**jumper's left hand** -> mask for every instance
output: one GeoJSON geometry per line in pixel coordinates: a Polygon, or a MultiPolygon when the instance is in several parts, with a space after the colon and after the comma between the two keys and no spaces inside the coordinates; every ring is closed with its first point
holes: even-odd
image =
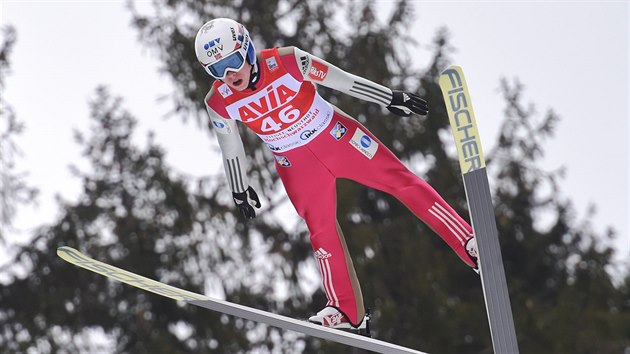
{"type": "Polygon", "coordinates": [[[386,107],[393,113],[400,116],[410,116],[412,112],[418,114],[423,115],[427,115],[428,111],[428,107],[426,101],[420,97],[410,92],[408,92],[393,90],[391,103],[386,107]]]}

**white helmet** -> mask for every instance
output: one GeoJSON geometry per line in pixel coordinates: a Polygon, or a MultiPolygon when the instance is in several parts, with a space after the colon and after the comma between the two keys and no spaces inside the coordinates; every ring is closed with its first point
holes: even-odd
{"type": "Polygon", "coordinates": [[[225,18],[216,18],[204,24],[197,33],[195,40],[195,50],[198,61],[202,64],[207,72],[216,79],[224,79],[229,71],[239,71],[243,66],[246,59],[252,66],[256,59],[255,49],[248,31],[243,25],[231,19],[225,18]]]}

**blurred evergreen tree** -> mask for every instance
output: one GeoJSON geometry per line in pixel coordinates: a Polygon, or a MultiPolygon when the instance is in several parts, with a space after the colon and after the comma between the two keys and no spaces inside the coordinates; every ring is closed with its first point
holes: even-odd
{"type": "MultiPolygon", "coordinates": [[[[273,284],[284,280],[278,269],[291,273],[279,259],[269,258],[261,268],[258,257],[264,249],[251,246],[257,242],[248,225],[240,223],[231,212],[231,200],[226,203],[219,198],[212,179],[193,181],[188,177],[178,175],[164,164],[164,152],[149,138],[146,148],[137,148],[132,139],[136,120],[121,107],[121,99],[112,97],[105,88],[99,88],[91,103],[92,125],[89,138],[77,132],[77,140],[83,148],[83,155],[90,163],[90,171],[73,170],[83,185],[83,191],[77,203],[62,202],[62,214],[58,222],[36,234],[31,244],[23,248],[3,273],[9,279],[0,292],[0,352],[99,352],[136,353],[243,352],[256,345],[274,347],[267,328],[189,306],[181,306],[171,300],[147,293],[71,266],[56,257],[55,249],[64,244],[83,250],[95,258],[195,292],[225,293],[228,300],[278,311],[281,303],[274,298],[273,284]],[[234,232],[251,235],[250,239],[235,237],[234,232]],[[94,343],[94,338],[103,338],[100,346],[94,343]]],[[[278,232],[272,222],[264,229],[271,234],[278,232]]],[[[290,336],[281,345],[293,342],[290,336]]]]}
{"type": "MultiPolygon", "coordinates": [[[[19,205],[33,203],[38,193],[37,189],[26,183],[26,175],[18,170],[16,164],[22,154],[16,141],[17,136],[23,133],[24,125],[16,116],[11,106],[2,94],[0,98],[0,245],[5,246],[5,238],[11,228],[19,205]]],[[[6,85],[5,81],[10,71],[10,56],[17,37],[15,29],[11,26],[0,27],[0,90],[4,91],[6,85]]]]}
{"type": "MultiPolygon", "coordinates": [[[[429,101],[432,113],[427,117],[394,118],[381,108],[321,87],[320,91],[324,97],[365,124],[415,171],[435,187],[463,216],[467,217],[465,198],[459,170],[454,158],[450,133],[437,77],[448,64],[449,43],[446,30],[438,31],[434,41],[434,56],[425,71],[418,67],[409,51],[416,43],[408,30],[414,19],[413,9],[407,1],[396,1],[386,15],[374,1],[244,1],[236,3],[217,1],[211,3],[155,1],[155,12],[147,16],[135,11],[135,21],[144,43],[158,52],[178,89],[175,98],[181,109],[189,113],[200,112],[203,96],[212,82],[195,61],[192,46],[194,35],[201,24],[213,17],[229,16],[245,24],[259,47],[294,45],[318,55],[345,70],[391,87],[403,88],[417,92],[429,101]]],[[[415,219],[399,202],[388,196],[347,181],[340,181],[338,187],[338,214],[358,271],[367,305],[374,308],[377,336],[381,339],[433,352],[488,352],[491,345],[480,284],[434,233],[415,219]]],[[[556,270],[556,288],[569,286],[572,257],[585,251],[577,245],[583,240],[593,242],[602,236],[580,231],[581,224],[570,215],[571,202],[560,199],[558,184],[562,171],[547,173],[537,166],[543,152],[543,141],[552,136],[557,118],[553,113],[533,128],[533,111],[520,116],[520,86],[513,92],[505,84],[506,122],[502,129],[502,140],[496,150],[488,154],[496,182],[495,201],[506,258],[511,293],[521,283],[537,285],[543,281],[537,265],[529,262],[530,253],[544,248],[556,265],[566,264],[556,270]],[[543,232],[538,221],[551,212],[557,214],[555,225],[543,232]],[[505,195],[504,189],[511,184],[519,185],[518,193],[505,195]],[[513,131],[527,131],[538,136],[525,138],[513,131]],[[540,201],[541,195],[548,186],[555,188],[540,201]]],[[[253,134],[248,134],[246,149],[258,164],[252,167],[252,174],[264,187],[278,187],[276,176],[262,173],[273,169],[271,157],[253,134]]],[[[523,338],[528,338],[528,332],[547,339],[546,344],[557,342],[548,332],[532,326],[523,329],[523,338]]],[[[514,295],[517,329],[521,329],[527,310],[522,308],[519,295],[514,295]]],[[[307,351],[333,352],[343,350],[329,342],[307,347],[307,351]]],[[[594,250],[602,267],[610,262],[609,251],[594,250]]],[[[318,290],[313,297],[313,311],[324,301],[324,294],[318,290]]],[[[616,302],[610,318],[622,307],[627,315],[627,303],[616,302]]],[[[277,193],[281,188],[263,188],[263,194],[277,193]]],[[[611,287],[610,297],[618,290],[628,291],[611,287]]],[[[602,332],[603,338],[613,338],[602,332]]]]}
{"type": "Polygon", "coordinates": [[[625,283],[614,287],[614,280],[606,269],[613,265],[613,250],[605,241],[615,237],[614,230],[602,235],[593,232],[590,219],[576,220],[573,202],[562,197],[561,186],[564,168],[549,172],[537,166],[544,155],[543,142],[552,137],[559,117],[551,110],[538,120],[534,104],[525,105],[522,101],[523,85],[518,81],[511,83],[504,79],[501,83],[501,92],[507,104],[496,150],[490,154],[489,165],[495,173],[495,209],[505,266],[509,279],[510,293],[521,352],[579,353],[617,353],[630,348],[630,294],[628,284],[630,273],[627,269],[625,283]]]}
{"type": "MultiPolygon", "coordinates": [[[[361,352],[347,347],[308,338],[187,306],[119,284],[61,262],[53,253],[59,245],[75,246],[96,258],[191,291],[225,295],[227,300],[303,319],[325,303],[322,290],[310,293],[300,279],[314,269],[306,228],[300,222],[292,230],[275,208],[287,202],[273,168],[272,156],[254,134],[242,131],[251,161],[251,180],[268,202],[255,221],[244,223],[235,212],[223,174],[200,180],[176,174],[163,162],[163,151],[150,140],[145,148],[138,148],[132,141],[135,120],[120,107],[120,101],[101,88],[92,102],[93,127],[90,138],[78,137],[92,171],[77,171],[85,190],[77,203],[64,203],[59,222],[35,235],[34,241],[17,255],[14,266],[1,270],[8,279],[0,292],[0,352],[77,352],[102,349],[114,352],[206,352],[233,353],[253,350],[314,353],[361,352]],[[91,340],[100,333],[104,344],[100,349],[91,340]],[[276,292],[278,283],[283,285],[284,294],[276,292]]],[[[375,1],[254,0],[201,2],[153,0],[148,14],[140,11],[132,1],[128,4],[141,40],[163,63],[162,70],[173,79],[174,116],[206,121],[203,99],[212,82],[196,61],[193,46],[196,31],[205,21],[218,16],[231,17],[247,25],[258,48],[295,45],[323,58],[348,71],[389,86],[415,91],[429,100],[431,112],[427,117],[396,118],[379,107],[321,87],[322,95],[365,124],[418,174],[431,184],[467,219],[465,196],[437,76],[449,63],[448,32],[440,30],[434,40],[434,55],[428,66],[421,70],[408,52],[416,43],[408,31],[415,17],[408,1],[397,1],[385,15],[375,1]]],[[[630,347],[630,277],[616,287],[605,269],[611,262],[611,250],[596,241],[603,238],[588,227],[589,220],[576,220],[571,201],[560,198],[561,171],[545,172],[538,167],[545,139],[551,138],[558,119],[552,111],[539,120],[534,108],[522,106],[522,85],[501,83],[506,105],[505,120],[496,149],[487,153],[498,225],[521,352],[586,353],[618,353],[630,347]]],[[[487,353],[492,352],[480,281],[433,232],[416,219],[403,205],[391,197],[347,181],[339,181],[338,213],[362,286],[367,306],[373,308],[376,338],[434,353],[487,353]]]]}

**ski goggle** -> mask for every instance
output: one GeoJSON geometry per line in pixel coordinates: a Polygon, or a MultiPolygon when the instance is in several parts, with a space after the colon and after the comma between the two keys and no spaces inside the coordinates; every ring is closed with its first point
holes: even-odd
{"type": "Polygon", "coordinates": [[[208,73],[212,76],[217,79],[224,79],[229,71],[238,71],[244,66],[245,59],[239,49],[231,54],[215,63],[206,66],[208,73]]]}

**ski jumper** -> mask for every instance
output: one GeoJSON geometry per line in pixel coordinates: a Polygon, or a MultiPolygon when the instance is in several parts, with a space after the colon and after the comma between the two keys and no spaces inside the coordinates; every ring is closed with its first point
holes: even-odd
{"type": "Polygon", "coordinates": [[[318,94],[314,83],[318,83],[359,98],[385,106],[391,101],[391,89],[345,72],[321,59],[294,47],[262,50],[258,55],[257,63],[260,77],[254,90],[235,91],[220,81],[215,81],[206,98],[207,109],[222,150],[226,172],[233,192],[244,192],[249,185],[246,174],[246,159],[235,122],[240,121],[255,132],[267,145],[276,158],[276,169],[292,203],[307,225],[313,250],[320,269],[328,306],[337,307],[355,327],[363,318],[365,311],[360,287],[345,240],[336,218],[336,179],[345,178],[393,195],[439,235],[469,267],[475,265],[466,252],[464,245],[472,235],[472,229],[441,197],[430,185],[414,174],[385,146],[361,124],[326,101],[318,94]]]}

